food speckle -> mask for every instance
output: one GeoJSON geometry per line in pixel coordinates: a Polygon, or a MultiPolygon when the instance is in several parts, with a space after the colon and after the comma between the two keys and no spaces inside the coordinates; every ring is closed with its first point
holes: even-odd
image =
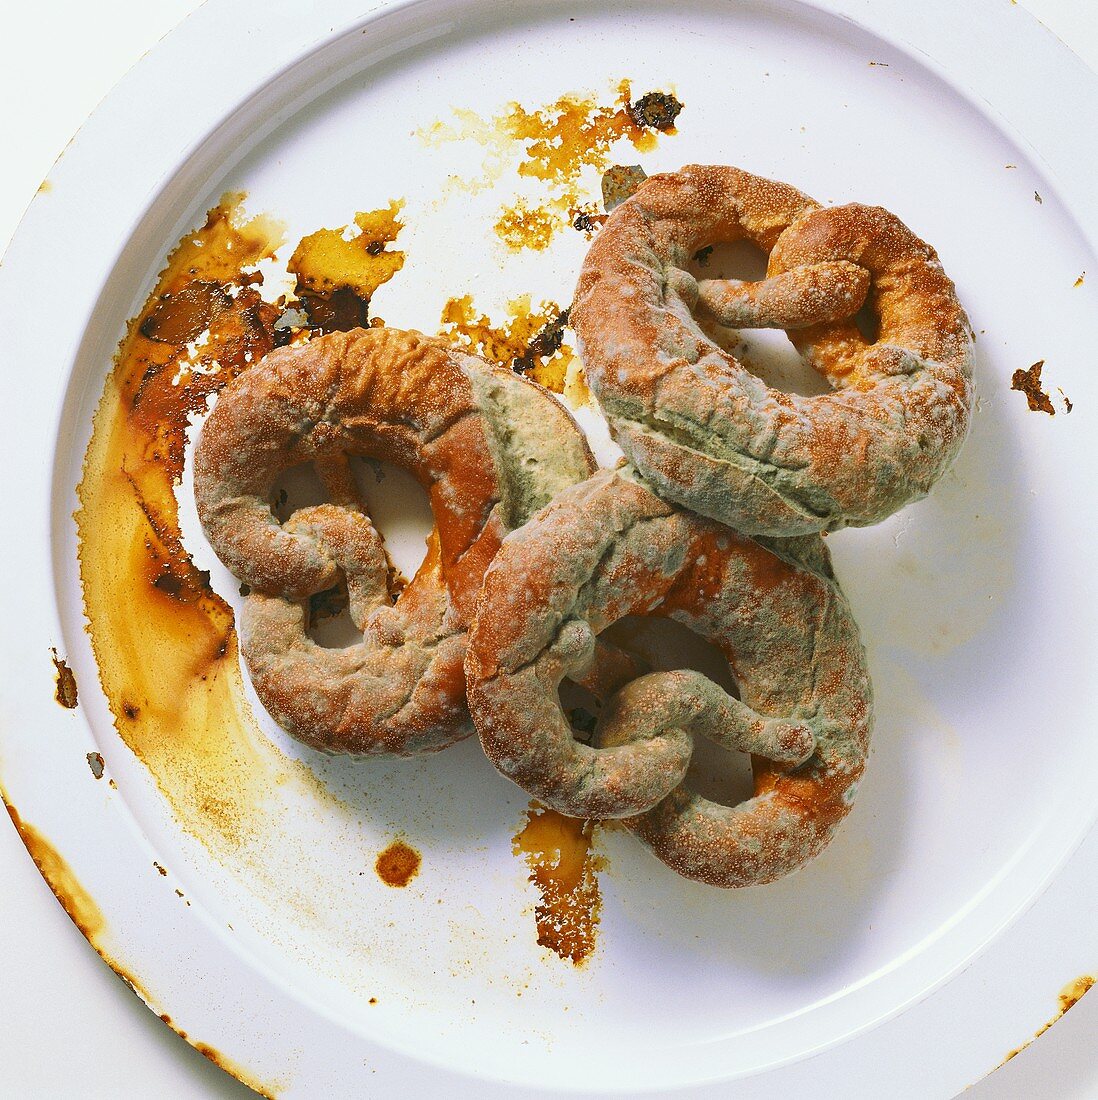
{"type": "Polygon", "coordinates": [[[59,704],[67,709],[75,709],[78,704],[78,691],[75,676],[65,660],[59,656],[56,649],[51,649],[51,658],[56,671],[55,699],[59,704]]]}
{"type": "Polygon", "coordinates": [[[1035,190],[1034,193],[1034,197],[1035,201],[1039,204],[1043,204],[1043,199],[1039,192],[1035,190]]]}
{"type": "Polygon", "coordinates": [[[168,873],[166,869],[157,861],[153,861],[153,866],[157,871],[160,875],[166,877],[168,873]]]}
{"type": "Polygon", "coordinates": [[[1080,287],[1084,284],[1086,272],[1083,270],[1073,283],[1073,287],[1076,288],[1080,287]]]}
{"type": "Polygon", "coordinates": [[[1045,360],[1039,360],[1027,369],[1018,369],[1012,374],[1011,389],[1025,394],[1029,410],[1045,412],[1050,415],[1055,415],[1055,409],[1049,397],[1041,387],[1041,376],[1045,360]]]}
{"type": "Polygon", "coordinates": [[[523,857],[529,869],[529,881],[537,888],[539,899],[534,907],[538,944],[576,965],[582,964],[594,951],[601,910],[601,895],[597,874],[606,863],[592,852],[594,823],[567,817],[537,803],[531,803],[524,826],[513,838],[512,852],[523,857]]]}
{"type": "Polygon", "coordinates": [[[86,754],[86,759],[90,770],[96,780],[102,779],[104,773],[105,763],[103,756],[98,752],[90,752],[86,754]]]}
{"type": "Polygon", "coordinates": [[[386,885],[396,888],[405,887],[418,874],[421,863],[421,854],[399,839],[394,841],[378,855],[375,865],[375,869],[379,877],[386,885]]]}
{"type": "Polygon", "coordinates": [[[1065,413],[1070,413],[1073,408],[1073,403],[1064,392],[1062,388],[1057,387],[1057,390],[1064,404],[1064,409],[1065,413]]]}

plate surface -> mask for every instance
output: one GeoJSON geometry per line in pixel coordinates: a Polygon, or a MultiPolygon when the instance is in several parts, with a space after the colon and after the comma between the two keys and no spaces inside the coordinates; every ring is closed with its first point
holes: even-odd
{"type": "MultiPolygon", "coordinates": [[[[451,1080],[458,1089],[680,1090],[769,1071],[768,1083],[843,1082],[854,1094],[874,1095],[872,1075],[851,1086],[851,1065],[911,1058],[911,1045],[994,988],[989,978],[1026,958],[1042,996],[993,997],[964,1052],[919,1068],[910,1084],[944,1094],[972,1081],[1045,1017],[1048,995],[1098,961],[1093,929],[1043,967],[1028,908],[1061,869],[1041,903],[1045,928],[1084,912],[1093,839],[1066,862],[1092,825],[1094,590],[1084,532],[1098,529],[1092,493],[1094,381],[1077,350],[1088,346],[1093,293],[1095,207],[1080,188],[1084,151],[1066,152],[1042,107],[991,94],[978,67],[960,68],[930,19],[893,17],[888,38],[846,5],[730,4],[499,7],[424,0],[359,16],[346,4],[275,30],[278,12],[265,8],[218,93],[195,92],[186,132],[156,136],[136,156],[135,179],[111,192],[98,167],[136,108],[107,104],[58,171],[91,191],[24,225],[0,273],[9,289],[64,256],[78,307],[44,341],[57,375],[36,380],[30,414],[7,441],[35,536],[12,554],[10,605],[31,626],[4,654],[27,698],[4,698],[3,785],[51,880],[98,949],[192,1040],[216,1045],[229,1069],[272,1092],[352,1091],[368,1080],[451,1080]],[[844,532],[828,540],[869,649],[878,698],[874,755],[856,807],[832,847],[802,873],[767,889],[724,894],[678,880],[621,833],[600,834],[602,910],[597,951],[578,969],[537,945],[526,866],[510,850],[527,802],[467,743],[430,759],[399,763],[327,761],[292,745],[262,714],[246,767],[269,780],[260,797],[222,760],[204,760],[228,805],[243,796],[235,831],[131,753],[114,728],[86,636],[72,511],[94,411],[124,323],[140,309],[170,248],[227,191],[247,191],[246,209],[283,218],[288,240],[402,199],[404,267],[371,304],[390,325],[436,331],[446,300],[470,293],[480,311],[498,319],[518,294],[566,304],[586,240],[566,229],[543,251],[510,252],[492,232],[501,204],[546,196],[517,172],[522,149],[461,118],[495,119],[512,100],[537,109],[569,93],[609,104],[621,80],[674,92],[685,105],[675,133],[644,153],[620,144],[611,159],[654,171],[692,162],[732,163],[791,182],[824,201],[880,201],[937,246],[977,329],[978,410],[961,461],[927,500],[873,530],[844,532]],[[372,872],[376,854],[399,835],[423,853],[422,871],[405,890],[387,889],[372,872]],[[1040,359],[1058,414],[1030,412],[1010,376],[1040,359]],[[82,689],[79,709],[54,708],[50,645],[65,654],[82,689]],[[79,258],[61,250],[98,200],[103,212],[79,258]],[[59,730],[58,739],[33,745],[15,735],[15,716],[59,730]],[[86,753],[102,753],[113,787],[92,778],[86,753]],[[31,461],[47,432],[57,439],[48,470],[31,461]],[[986,947],[980,964],[941,988],[986,947]]],[[[228,48],[201,35],[249,24],[212,4],[127,80],[131,99],[171,78],[190,53],[224,62],[228,48]]],[[[237,590],[203,541],[181,491],[185,543],[226,599],[237,590]]],[[[1064,63],[1062,85],[1085,102],[1095,82],[1064,63]]],[[[413,552],[415,524],[396,514],[387,528],[413,552]]],[[[1004,48],[1056,51],[1050,42],[1007,39],[1004,48]]],[[[949,16],[958,34],[992,15],[949,16]]],[[[596,198],[598,172],[581,174],[583,197],[596,198]]]]}

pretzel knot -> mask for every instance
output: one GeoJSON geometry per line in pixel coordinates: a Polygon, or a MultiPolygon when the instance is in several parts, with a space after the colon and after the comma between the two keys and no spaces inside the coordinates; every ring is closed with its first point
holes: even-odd
{"type": "Polygon", "coordinates": [[[564,492],[506,540],[485,576],[466,660],[470,707],[485,751],[498,770],[534,796],[571,817],[620,818],[676,872],[728,888],[771,881],[801,866],[824,847],[849,808],[866,759],[871,718],[871,688],[857,629],[819,537],[780,540],[768,545],[665,503],[625,471],[603,471],[564,492]],[[726,658],[741,690],[737,699],[702,674],[686,670],[637,675],[626,667],[597,679],[592,672],[605,661],[596,636],[615,621],[634,614],[671,617],[713,643],[726,658]],[[696,735],[753,755],[755,796],[736,807],[720,805],[691,792],[686,776],[696,735]],[[565,678],[595,683],[606,700],[589,746],[577,741],[560,705],[558,687],[565,678]]]}
{"type": "Polygon", "coordinates": [[[284,729],[314,747],[329,752],[408,754],[439,749],[472,732],[466,703],[463,667],[467,630],[483,574],[505,535],[565,487],[586,478],[595,465],[573,418],[548,393],[520,376],[416,333],[381,329],[332,334],[298,348],[277,350],[225,388],[203,429],[195,454],[195,498],[203,528],[220,559],[251,588],[240,619],[241,650],[260,701],[284,729]],[[435,524],[425,558],[412,580],[399,592],[380,536],[365,511],[349,461],[354,454],[395,462],[410,470],[428,489],[435,524]],[[309,637],[308,597],[333,586],[343,576],[347,582],[350,615],[363,640],[345,649],[326,649],[309,637]],[[271,514],[270,493],[281,471],[305,461],[315,464],[331,502],[298,511],[283,525],[271,514]]]}
{"type": "Polygon", "coordinates": [[[949,466],[964,440],[971,406],[972,330],[935,252],[886,210],[854,204],[826,209],[787,185],[724,167],[689,166],[680,172],[654,176],[613,212],[586,255],[570,318],[582,345],[589,379],[620,446],[662,496],[749,533],[785,536],[875,523],[924,494],[949,466]],[[806,397],[771,389],[704,334],[694,312],[730,326],[784,328],[807,362],[835,388],[827,394],[806,397]],[[685,269],[700,246],[746,239],[770,254],[767,277],[761,281],[697,280],[685,269]],[[853,315],[867,302],[879,325],[873,340],[862,336],[853,315]]]}

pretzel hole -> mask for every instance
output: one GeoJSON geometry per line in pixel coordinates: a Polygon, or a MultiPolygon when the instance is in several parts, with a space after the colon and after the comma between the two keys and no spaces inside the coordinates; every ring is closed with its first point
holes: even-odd
{"type": "Polygon", "coordinates": [[[326,502],[328,498],[312,463],[306,462],[285,469],[274,484],[269,497],[272,513],[279,522],[283,523],[297,510],[326,502]]]}
{"type": "Polygon", "coordinates": [[[736,241],[707,244],[696,250],[686,268],[696,279],[734,279],[746,281],[756,281],[765,278],[768,265],[768,254],[749,240],[743,239],[736,241]]]}
{"type": "Polygon", "coordinates": [[[862,337],[870,344],[876,343],[880,334],[880,315],[873,303],[872,289],[862,306],[854,316],[854,322],[862,337]]]}
{"type": "Polygon", "coordinates": [[[421,483],[404,468],[391,463],[367,457],[352,456],[351,468],[374,527],[381,535],[391,562],[398,572],[408,578],[414,577],[426,554],[427,540],[434,526],[434,520],[427,491],[421,483]]]}
{"type": "MultiPolygon", "coordinates": [[[[736,357],[744,367],[775,389],[804,396],[813,396],[828,392],[831,388],[827,381],[807,364],[781,330],[729,328],[708,319],[698,319],[702,331],[721,349],[736,357]]],[[[768,254],[749,240],[709,245],[696,251],[686,269],[698,279],[734,279],[746,281],[760,281],[767,275],[768,254]]]]}
{"type": "Polygon", "coordinates": [[[559,700],[561,708],[572,728],[574,738],[585,744],[590,743],[597,719],[601,711],[602,703],[593,693],[583,686],[571,680],[563,680],[559,688],[559,700]]]}
{"type": "MultiPolygon", "coordinates": [[[[681,623],[662,616],[628,616],[611,625],[600,636],[649,664],[654,671],[692,669],[701,672],[734,696],[739,698],[739,687],[724,655],[718,648],[681,623]]],[[[722,805],[733,806],[753,796],[753,784],[750,754],[725,749],[702,735],[694,738],[694,750],[685,781],[690,789],[705,798],[722,805]]]]}
{"type": "Polygon", "coordinates": [[[309,600],[307,632],[316,644],[325,648],[342,649],[359,643],[363,639],[350,616],[346,578],[341,572],[338,583],[330,589],[314,594],[309,600]]]}

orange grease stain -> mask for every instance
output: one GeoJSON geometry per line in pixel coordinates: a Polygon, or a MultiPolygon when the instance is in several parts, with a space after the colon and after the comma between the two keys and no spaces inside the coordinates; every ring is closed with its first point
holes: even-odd
{"type": "MultiPolygon", "coordinates": [[[[272,792],[294,775],[313,792],[324,793],[308,768],[290,762],[261,735],[244,697],[232,609],[212,589],[184,546],[175,494],[183,473],[189,423],[228,382],[262,358],[278,341],[275,326],[285,304],[264,302],[256,287],[263,281],[255,265],[273,258],[284,241],[281,225],[267,216],[242,217],[242,194],[226,194],[198,230],[187,234],[171,253],[146,304],[128,324],[96,413],[78,492],[79,561],[88,627],[102,685],[121,737],[149,769],[184,826],[201,840],[236,851],[268,834],[259,825],[272,792]]],[[[321,230],[296,248],[299,274],[316,293],[346,286],[345,273],[324,267],[342,260],[321,230]]],[[[400,267],[393,254],[363,246],[364,261],[354,270],[352,294],[380,284],[400,267]]],[[[391,240],[399,227],[396,203],[385,210],[356,215],[355,222],[365,243],[391,240]]],[[[305,339],[307,330],[286,337],[305,339]]]]}
{"type": "Polygon", "coordinates": [[[594,823],[565,816],[533,802],[526,814],[526,825],[513,837],[513,853],[523,857],[529,869],[529,878],[540,894],[535,910],[538,943],[578,966],[594,952],[601,909],[601,897],[597,873],[606,863],[592,852],[594,823]]]}
{"type": "Polygon", "coordinates": [[[405,887],[418,874],[421,863],[421,854],[401,840],[395,840],[379,854],[375,864],[375,869],[379,877],[386,885],[396,888],[405,887]]]}

